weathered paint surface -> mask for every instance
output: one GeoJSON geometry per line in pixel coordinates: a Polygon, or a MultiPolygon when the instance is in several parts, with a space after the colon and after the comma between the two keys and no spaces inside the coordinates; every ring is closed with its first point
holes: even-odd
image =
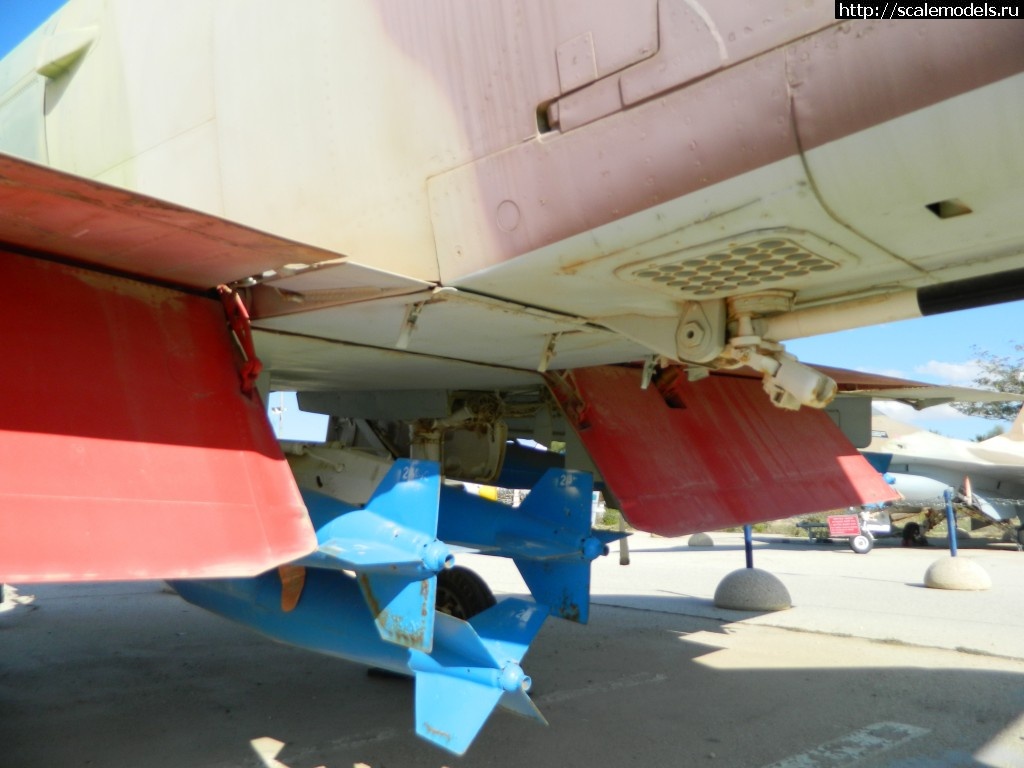
{"type": "Polygon", "coordinates": [[[176,205],[0,155],[0,241],[9,247],[23,248],[147,279],[195,289],[204,289],[295,263],[315,263],[338,258],[338,254],[294,242],[176,205]]]}
{"type": "Polygon", "coordinates": [[[825,413],[805,408],[795,412],[779,410],[770,404],[757,379],[716,375],[691,383],[681,374],[644,390],[640,389],[641,371],[635,368],[604,367],[577,370],[571,375],[584,410],[577,412],[577,431],[631,523],[639,529],[666,535],[677,535],[892,499],[895,493],[850,444],[825,413]]]}

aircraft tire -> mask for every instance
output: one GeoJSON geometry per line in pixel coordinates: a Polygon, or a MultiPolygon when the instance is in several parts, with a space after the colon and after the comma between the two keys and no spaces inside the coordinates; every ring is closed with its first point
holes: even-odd
{"type": "Polygon", "coordinates": [[[858,554],[867,554],[873,549],[874,543],[873,537],[868,533],[863,533],[850,538],[850,546],[853,551],[858,554]]]}
{"type": "Polygon", "coordinates": [[[436,610],[462,620],[467,620],[496,604],[495,597],[486,583],[478,574],[465,567],[456,566],[438,573],[437,580],[436,610]]]}

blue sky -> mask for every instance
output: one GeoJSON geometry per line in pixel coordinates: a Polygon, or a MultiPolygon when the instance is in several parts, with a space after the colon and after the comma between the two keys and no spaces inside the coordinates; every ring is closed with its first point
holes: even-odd
{"type": "MultiPolygon", "coordinates": [[[[788,342],[786,348],[803,361],[897,376],[939,384],[970,385],[977,370],[975,347],[999,355],[1015,356],[1014,343],[1024,343],[1024,301],[987,308],[895,323],[788,342]]],[[[0,57],[8,51],[64,3],[60,0],[0,0],[0,57]]],[[[896,403],[881,406],[893,416],[953,437],[970,439],[989,430],[996,422],[964,417],[947,405],[918,412],[896,403]]],[[[270,409],[283,408],[283,412],[270,414],[281,438],[298,439],[323,429],[323,417],[301,414],[293,398],[275,395],[271,396],[270,409]]]]}
{"type": "MultiPolygon", "coordinates": [[[[901,377],[930,383],[971,386],[978,371],[976,349],[1015,359],[1022,356],[1013,349],[1015,344],[1024,344],[1024,301],[886,324],[786,342],[787,349],[803,361],[901,377]]],[[[876,407],[897,419],[961,439],[971,439],[988,431],[999,422],[964,416],[949,406],[938,406],[918,412],[903,404],[876,402],[876,407]]]]}
{"type": "Polygon", "coordinates": [[[28,34],[42,24],[53,12],[64,4],[64,0],[0,0],[0,55],[4,55],[28,34]]]}

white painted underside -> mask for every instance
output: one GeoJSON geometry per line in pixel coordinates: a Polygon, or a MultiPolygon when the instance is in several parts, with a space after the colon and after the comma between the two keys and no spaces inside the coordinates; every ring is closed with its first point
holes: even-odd
{"type": "MultiPolygon", "coordinates": [[[[991,147],[1011,119],[1024,124],[1024,75],[812,150],[806,161],[790,158],[525,255],[457,281],[458,292],[423,307],[407,350],[429,357],[455,381],[464,373],[463,367],[442,360],[458,360],[534,372],[552,336],[557,335],[551,369],[635,361],[649,352],[642,346],[596,327],[602,318],[628,314],[653,318],[677,317],[686,292],[623,279],[631,265],[668,254],[707,253],[708,244],[735,243],[782,233],[820,249],[838,268],[762,286],[793,291],[799,305],[825,305],[857,296],[919,286],[933,281],[1021,267],[1024,259],[1024,193],[1024,157],[1018,152],[991,153],[991,147]],[[976,206],[973,214],[941,221],[923,206],[953,194],[976,206]],[[907,166],[887,167],[871,142],[884,142],[889,152],[905,159],[907,166]],[[989,122],[969,118],[991,102],[1003,105],[989,122]],[[941,152],[942,136],[959,135],[956,155],[941,152]],[[920,141],[928,126],[941,126],[936,138],[920,141]],[[928,170],[904,178],[906,167],[928,170]]],[[[389,353],[388,373],[372,386],[402,388],[423,369],[423,358],[410,357],[406,363],[394,349],[411,306],[430,297],[426,292],[258,321],[261,328],[379,348],[389,353]]],[[[363,386],[380,363],[365,351],[357,356],[368,372],[340,374],[315,362],[320,352],[298,344],[288,355],[289,367],[304,373],[287,375],[315,388],[339,387],[351,375],[363,386]]],[[[287,341],[279,340],[270,361],[276,367],[287,341]]],[[[311,273],[305,288],[317,290],[317,276],[311,273]]]]}
{"type": "Polygon", "coordinates": [[[796,292],[798,306],[825,304],[883,292],[1020,267],[1024,257],[1024,153],[1003,143],[1024,121],[1024,76],[1017,76],[811,150],[805,158],[792,157],[524,255],[456,281],[457,287],[592,318],[630,313],[654,316],[676,314],[678,302],[691,298],[686,291],[640,289],[617,274],[629,265],[672,253],[704,253],[709,244],[736,243],[777,231],[812,234],[814,241],[828,243],[839,269],[762,286],[796,292]],[[970,215],[941,220],[924,206],[955,196],[973,207],[970,215]]]}

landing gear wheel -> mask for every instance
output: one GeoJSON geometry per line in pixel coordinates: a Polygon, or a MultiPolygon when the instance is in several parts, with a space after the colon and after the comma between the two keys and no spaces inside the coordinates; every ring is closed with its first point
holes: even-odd
{"type": "Polygon", "coordinates": [[[495,605],[496,601],[490,589],[481,577],[467,568],[457,566],[439,572],[437,576],[436,610],[459,619],[467,620],[495,605]]]}
{"type": "Polygon", "coordinates": [[[874,540],[870,533],[862,533],[850,538],[850,546],[853,551],[858,554],[866,554],[870,552],[874,545],[874,540]]]}

